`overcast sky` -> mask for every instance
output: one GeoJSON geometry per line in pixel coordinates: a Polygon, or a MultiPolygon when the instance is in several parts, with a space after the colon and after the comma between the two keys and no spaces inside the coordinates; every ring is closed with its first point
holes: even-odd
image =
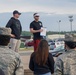
{"type": "Polygon", "coordinates": [[[40,14],[41,18],[40,16],[41,19],[40,19],[43,23],[44,26],[47,27],[47,30],[55,31],[59,31],[58,28],[58,20],[61,19],[61,31],[70,31],[70,25],[68,16],[71,15],[73,15],[74,20],[73,23],[73,30],[76,30],[76,0],[1,0],[0,3],[0,14],[1,12],[0,17],[0,26],[4,26],[3,25],[5,26],[12,14],[6,13],[4,12],[13,12],[15,10],[20,10],[18,11],[22,12],[22,14],[20,18],[21,23],[23,28],[23,30],[29,30],[29,26],[30,24],[33,20],[32,14],[34,13],[35,12],[41,12],[39,13],[43,12],[44,13],[40,14]],[[31,12],[29,13],[27,13],[23,14],[23,12],[31,12]],[[31,13],[32,11],[33,13],[31,13]],[[28,29],[27,27],[28,25],[28,29]]]}
{"type": "Polygon", "coordinates": [[[16,9],[17,10],[21,11],[22,12],[44,12],[58,14],[76,14],[76,0],[1,0],[0,3],[0,13],[5,12],[11,12],[16,9]]]}

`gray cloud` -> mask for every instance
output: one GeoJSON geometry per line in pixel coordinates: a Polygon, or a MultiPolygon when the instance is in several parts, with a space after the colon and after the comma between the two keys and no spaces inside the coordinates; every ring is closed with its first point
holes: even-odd
{"type": "Polygon", "coordinates": [[[47,12],[52,13],[50,12],[55,12],[59,14],[61,13],[64,14],[70,14],[68,13],[72,14],[70,13],[75,14],[76,13],[75,9],[76,11],[76,0],[2,0],[1,2],[0,0],[0,5],[1,9],[0,7],[0,12],[10,12],[16,9],[20,10],[18,11],[27,12],[25,11],[30,12],[28,11],[35,12],[33,11],[42,12],[47,12]]]}

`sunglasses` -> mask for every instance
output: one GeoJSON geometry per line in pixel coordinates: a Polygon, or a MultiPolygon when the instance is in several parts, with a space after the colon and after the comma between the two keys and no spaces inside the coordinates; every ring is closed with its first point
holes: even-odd
{"type": "Polygon", "coordinates": [[[34,17],[38,17],[40,16],[36,16],[34,17]]]}

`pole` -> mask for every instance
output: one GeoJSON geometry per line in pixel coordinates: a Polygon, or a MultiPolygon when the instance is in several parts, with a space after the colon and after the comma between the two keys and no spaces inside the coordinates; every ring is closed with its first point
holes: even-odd
{"type": "Polygon", "coordinates": [[[71,34],[72,32],[72,21],[70,25],[71,25],[71,34]]]}
{"type": "Polygon", "coordinates": [[[59,20],[58,24],[59,22],[59,39],[60,37],[60,26],[61,20],[59,20]]]}
{"type": "Polygon", "coordinates": [[[60,21],[59,23],[59,39],[60,37],[60,21]]]}
{"type": "Polygon", "coordinates": [[[72,28],[73,16],[71,16],[73,15],[69,16],[69,18],[71,29],[71,34],[72,32],[72,28]]]}

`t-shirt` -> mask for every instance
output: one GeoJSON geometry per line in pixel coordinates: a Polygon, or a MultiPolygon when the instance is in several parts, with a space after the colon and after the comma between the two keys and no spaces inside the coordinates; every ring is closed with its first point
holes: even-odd
{"type": "MultiPolygon", "coordinates": [[[[42,22],[38,21],[39,22],[34,21],[30,24],[30,28],[33,28],[35,30],[40,30],[41,28],[42,26],[43,28],[42,22]]],[[[38,33],[33,33],[34,37],[33,36],[34,40],[38,39],[42,39],[44,37],[40,36],[40,32],[36,32],[38,33]]]]}

